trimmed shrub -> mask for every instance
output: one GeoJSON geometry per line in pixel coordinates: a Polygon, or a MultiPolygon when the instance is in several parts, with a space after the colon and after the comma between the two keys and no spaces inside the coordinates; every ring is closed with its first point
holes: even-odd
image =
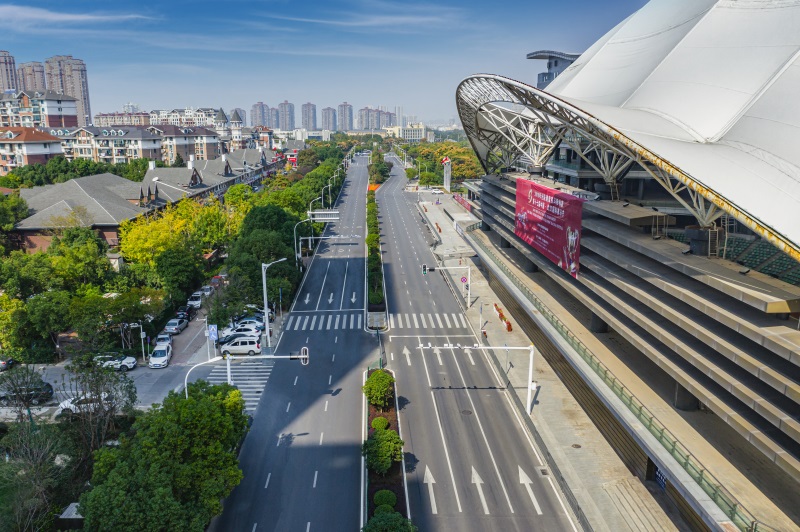
{"type": "Polygon", "coordinates": [[[371,424],[371,427],[376,430],[384,430],[389,427],[389,422],[386,418],[382,417],[378,417],[374,419],[371,424]]]}
{"type": "Polygon", "coordinates": [[[381,370],[376,370],[369,375],[362,389],[369,403],[373,405],[382,411],[390,404],[393,394],[393,385],[395,381],[394,377],[388,372],[381,370]]]}
{"type": "Polygon", "coordinates": [[[380,430],[374,432],[370,438],[365,442],[362,448],[362,452],[366,459],[366,464],[368,468],[377,474],[381,475],[385,475],[391,467],[392,463],[402,460],[402,448],[404,443],[399,437],[398,433],[393,430],[380,430]]]}
{"type": "Polygon", "coordinates": [[[412,522],[397,512],[392,513],[383,513],[373,516],[362,529],[362,532],[415,532],[419,529],[411,523],[412,522]]]}
{"type": "Polygon", "coordinates": [[[378,505],[374,511],[373,515],[377,515],[384,514],[394,513],[395,511],[393,507],[388,505],[378,505]]]}
{"type": "Polygon", "coordinates": [[[388,489],[384,489],[376,492],[373,497],[373,501],[376,506],[388,506],[394,508],[397,502],[397,498],[394,492],[388,489]]]}

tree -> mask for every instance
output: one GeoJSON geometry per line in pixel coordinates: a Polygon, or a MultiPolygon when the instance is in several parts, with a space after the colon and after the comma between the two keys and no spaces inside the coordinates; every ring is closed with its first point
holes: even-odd
{"type": "Polygon", "coordinates": [[[415,532],[419,529],[410,521],[397,512],[392,513],[380,513],[370,518],[366,525],[362,528],[362,532],[415,532]]]}
{"type": "Polygon", "coordinates": [[[11,426],[9,433],[0,442],[0,446],[5,450],[7,462],[0,466],[0,484],[11,497],[4,500],[7,506],[4,512],[0,512],[0,530],[44,530],[52,528],[51,517],[53,502],[60,488],[69,484],[71,465],[58,458],[66,452],[66,443],[62,432],[56,427],[47,423],[34,426],[29,423],[18,423],[11,426]]]}
{"type": "Polygon", "coordinates": [[[25,302],[19,299],[16,299],[4,293],[0,293],[0,349],[7,350],[13,347],[18,347],[20,344],[16,325],[20,320],[20,315],[25,313],[25,302]]]}
{"type": "Polygon", "coordinates": [[[55,291],[44,292],[31,297],[26,303],[27,322],[41,337],[50,341],[54,346],[58,344],[58,335],[69,328],[70,324],[69,317],[69,311],[71,303],[71,294],[60,289],[55,291]]]}
{"type": "Polygon", "coordinates": [[[375,430],[363,445],[362,452],[366,459],[366,464],[369,469],[380,475],[385,475],[391,467],[393,462],[399,462],[402,458],[402,450],[404,443],[400,438],[397,432],[391,429],[375,430]]]}
{"type": "Polygon", "coordinates": [[[158,255],[155,262],[156,271],[161,279],[163,286],[168,298],[173,301],[182,301],[191,293],[193,288],[202,278],[201,260],[197,253],[185,246],[168,248],[158,255]]]}
{"type": "Polygon", "coordinates": [[[383,411],[386,407],[390,405],[393,395],[393,385],[395,381],[394,377],[389,373],[383,370],[375,370],[369,376],[362,389],[369,403],[383,411]]]}
{"type": "Polygon", "coordinates": [[[179,152],[175,157],[174,161],[172,165],[173,168],[184,167],[185,163],[179,152]]]}
{"type": "Polygon", "coordinates": [[[214,516],[221,512],[221,502],[241,480],[243,474],[238,467],[236,450],[247,430],[247,418],[244,412],[244,402],[239,391],[228,384],[217,386],[201,381],[189,385],[187,400],[182,393],[170,392],[162,405],[156,405],[134,423],[129,437],[123,437],[118,448],[103,448],[95,454],[95,466],[92,481],[93,489],[80,497],[80,509],[89,530],[175,530],[202,531],[214,516]]]}

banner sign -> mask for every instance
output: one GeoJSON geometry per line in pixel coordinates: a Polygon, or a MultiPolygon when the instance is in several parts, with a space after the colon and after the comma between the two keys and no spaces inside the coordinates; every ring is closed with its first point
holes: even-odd
{"type": "Polygon", "coordinates": [[[561,192],[525,179],[517,178],[516,186],[515,234],[575,278],[578,276],[583,200],[567,193],[561,192]]]}
{"type": "Polygon", "coordinates": [[[468,212],[471,211],[471,205],[466,199],[462,197],[460,193],[456,193],[453,197],[457,202],[465,208],[468,212]]]}

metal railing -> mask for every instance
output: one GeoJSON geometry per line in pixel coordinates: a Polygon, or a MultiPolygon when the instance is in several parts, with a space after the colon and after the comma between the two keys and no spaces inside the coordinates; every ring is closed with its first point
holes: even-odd
{"type": "MultiPolygon", "coordinates": [[[[471,238],[481,249],[536,308],[591,368],[659,442],[735,525],[740,530],[749,532],[778,530],[757,520],[700,462],[612,373],[588,348],[512,271],[489,247],[477,238],[471,238]]],[[[478,224],[474,224],[465,229],[472,232],[478,224]]]]}

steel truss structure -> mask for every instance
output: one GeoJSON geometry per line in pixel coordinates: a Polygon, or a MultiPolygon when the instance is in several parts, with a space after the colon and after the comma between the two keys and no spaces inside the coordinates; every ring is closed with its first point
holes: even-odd
{"type": "Polygon", "coordinates": [[[711,228],[722,215],[727,213],[795,259],[800,261],[800,247],[768,227],[697,180],[609,125],[569,103],[543,91],[514,80],[496,75],[480,74],[464,79],[456,90],[456,105],[466,134],[485,171],[490,174],[504,168],[515,167],[541,169],[562,142],[576,153],[612,187],[622,180],[633,165],[637,164],[694,216],[700,226],[711,228]]]}

